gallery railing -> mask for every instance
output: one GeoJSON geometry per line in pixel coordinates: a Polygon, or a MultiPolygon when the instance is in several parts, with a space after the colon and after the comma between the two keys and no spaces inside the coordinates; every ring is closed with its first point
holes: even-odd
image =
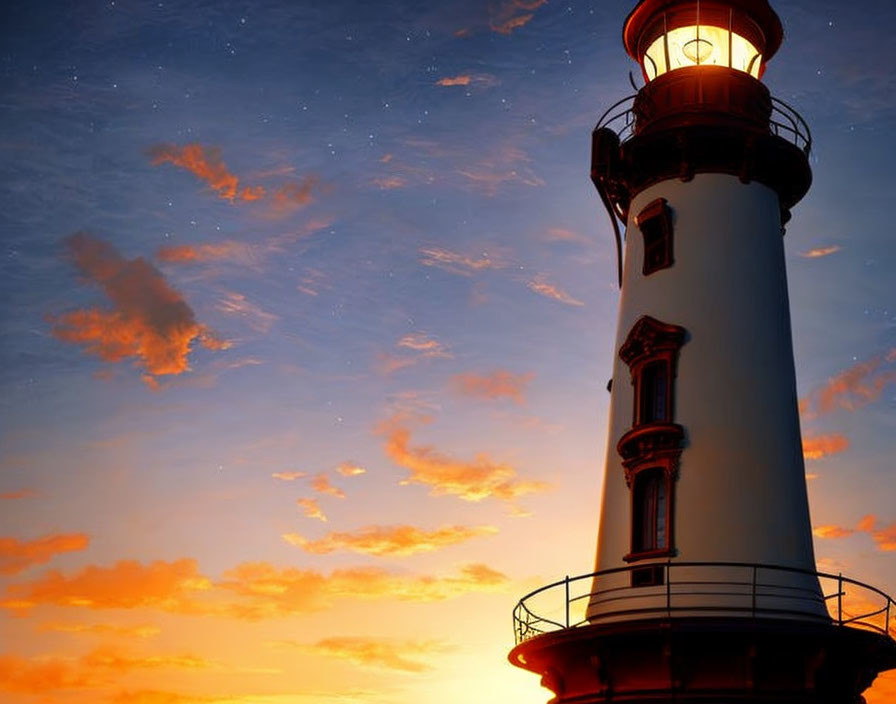
{"type": "MultiPolygon", "coordinates": [[[[811,132],[808,125],[799,113],[786,102],[771,96],[771,114],[769,118],[769,132],[795,145],[808,157],[811,150],[812,142],[811,132]]],[[[633,107],[636,95],[630,95],[616,102],[607,109],[597,122],[595,129],[607,128],[616,133],[623,144],[635,134],[635,118],[633,107]]]]}
{"type": "Polygon", "coordinates": [[[644,569],[644,565],[634,565],[566,578],[532,591],[519,601],[512,612],[516,644],[543,633],[579,627],[609,619],[630,618],[672,618],[677,615],[698,613],[708,616],[721,613],[744,618],[806,618],[828,620],[834,625],[872,630],[891,637],[896,636],[896,603],[885,593],[874,587],[838,574],[816,572],[781,566],[732,562],[667,562],[650,565],[663,575],[653,586],[631,586],[630,573],[644,569]],[[592,583],[597,576],[612,584],[614,576],[629,583],[592,591],[592,583]],[[794,575],[817,579],[821,587],[820,593],[795,579],[794,575]],[[590,621],[584,615],[589,603],[600,607],[590,621]],[[795,605],[787,608],[780,607],[789,600],[795,605]],[[798,584],[787,584],[787,576],[798,584]]]}

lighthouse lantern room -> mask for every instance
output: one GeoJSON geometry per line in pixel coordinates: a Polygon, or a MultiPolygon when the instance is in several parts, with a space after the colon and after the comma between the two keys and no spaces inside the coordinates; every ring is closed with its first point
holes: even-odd
{"type": "Polygon", "coordinates": [[[760,79],[783,38],[781,22],[766,0],[641,0],[624,23],[623,44],[641,67],[645,83],[637,94],[615,104],[601,117],[593,133],[591,177],[616,233],[620,298],[610,402],[609,433],[594,573],[551,584],[521,599],[514,613],[517,642],[510,662],[538,673],[558,703],[638,702],[643,704],[694,703],[857,704],[877,673],[896,666],[896,604],[872,586],[816,571],[801,444],[783,242],[784,226],[811,183],[809,129],[797,112],[772,96],[760,79]]]}

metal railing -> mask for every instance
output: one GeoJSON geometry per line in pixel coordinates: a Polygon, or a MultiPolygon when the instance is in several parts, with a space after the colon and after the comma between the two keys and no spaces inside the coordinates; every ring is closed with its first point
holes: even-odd
{"type": "MultiPolygon", "coordinates": [[[[793,144],[808,156],[811,150],[812,142],[811,132],[806,122],[796,110],[780,99],[772,97],[771,114],[769,120],[769,132],[793,144]]],[[[634,136],[635,122],[633,106],[636,95],[630,95],[616,102],[605,111],[596,124],[595,129],[607,128],[616,133],[623,144],[634,136]]]]}
{"type": "Polygon", "coordinates": [[[722,613],[742,618],[771,618],[775,617],[822,620],[836,625],[870,630],[892,637],[896,636],[896,602],[879,589],[844,576],[789,567],[751,563],[725,562],[666,562],[622,567],[565,578],[532,591],[519,601],[512,612],[516,644],[543,633],[578,627],[610,619],[631,618],[672,618],[677,615],[698,613],[709,616],[722,613]],[[662,572],[662,583],[649,586],[631,586],[631,573],[646,567],[662,572]],[[591,591],[591,582],[595,577],[628,578],[627,584],[591,591]],[[820,592],[810,586],[775,582],[773,576],[817,579],[821,588],[820,592]],[[584,614],[590,603],[595,606],[595,615],[589,620],[584,614]],[[738,570],[742,576],[735,579],[728,575],[738,570]],[[796,605],[784,607],[788,600],[796,605]],[[695,570],[699,572],[699,579],[694,579],[695,570]],[[676,579],[684,571],[684,578],[676,579]]]}

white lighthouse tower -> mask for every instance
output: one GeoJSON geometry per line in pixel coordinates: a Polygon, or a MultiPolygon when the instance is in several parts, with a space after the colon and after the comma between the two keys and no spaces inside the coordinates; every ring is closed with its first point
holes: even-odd
{"type": "Polygon", "coordinates": [[[515,612],[518,644],[510,654],[512,663],[537,672],[559,702],[711,703],[856,704],[879,671],[896,667],[896,608],[887,595],[845,577],[816,573],[800,437],[783,244],[784,224],[811,184],[809,130],[797,113],[771,96],[759,78],[782,41],[781,22],[766,0],[641,0],[626,20],[622,38],[627,52],[641,67],[646,86],[606,112],[593,134],[592,178],[617,230],[621,294],[612,385],[608,446],[595,573],[549,585],[522,599],[515,612]],[[625,222],[624,253],[616,218],[625,222]]]}

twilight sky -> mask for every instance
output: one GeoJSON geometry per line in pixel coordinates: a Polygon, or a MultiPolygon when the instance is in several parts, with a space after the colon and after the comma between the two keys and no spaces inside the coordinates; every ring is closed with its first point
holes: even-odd
{"type": "MultiPolygon", "coordinates": [[[[588,178],[591,127],[607,106],[632,92],[620,31],[634,0],[457,0],[453,2],[116,2],[13,4],[3,9],[0,142],[0,311],[0,697],[5,703],[280,704],[541,703],[548,697],[535,678],[506,664],[515,599],[544,582],[591,570],[600,498],[617,297],[612,233],[588,178]]],[[[896,7],[889,1],[777,0],[786,40],[764,76],[773,94],[796,107],[813,129],[814,188],[795,209],[785,240],[805,450],[818,565],[896,592],[896,514],[892,460],[896,427],[896,301],[892,157],[896,150],[896,7]]],[[[879,680],[868,702],[896,696],[896,678],[879,680]]]]}

